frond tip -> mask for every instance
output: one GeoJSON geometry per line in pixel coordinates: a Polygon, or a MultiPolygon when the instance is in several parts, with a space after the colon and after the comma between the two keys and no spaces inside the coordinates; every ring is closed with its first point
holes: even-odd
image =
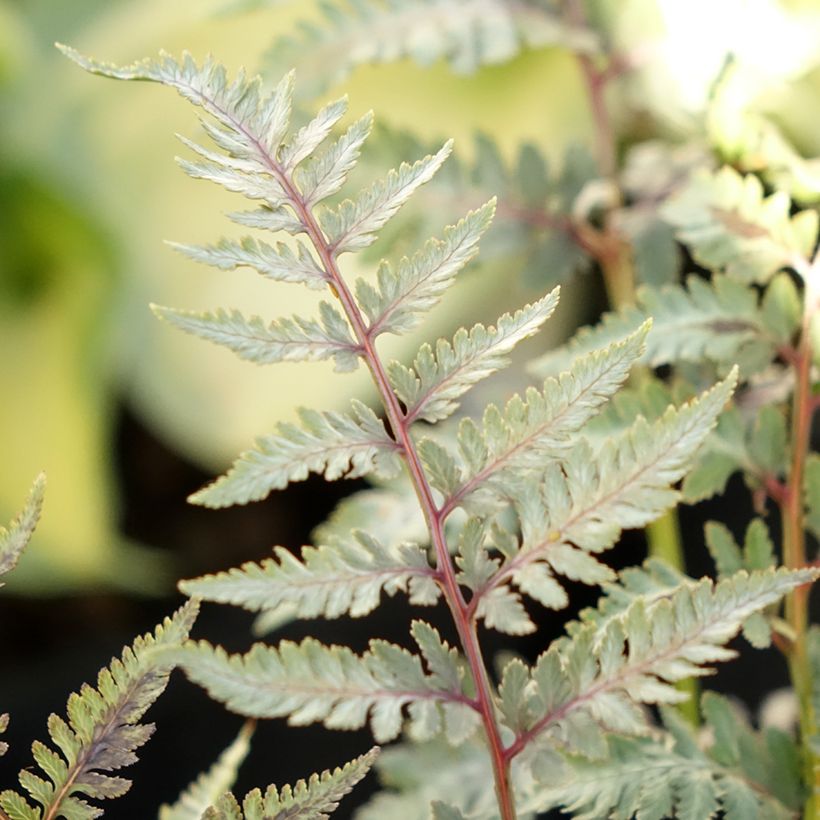
{"type": "Polygon", "coordinates": [[[45,486],[45,476],[42,472],[35,480],[23,510],[7,527],[0,527],[0,576],[12,570],[16,565],[23,551],[31,538],[41,513],[45,486]]]}
{"type": "Polygon", "coordinates": [[[55,714],[49,716],[48,727],[51,740],[63,755],[38,740],[32,746],[34,758],[48,780],[24,768],[19,775],[20,785],[42,809],[32,807],[21,794],[8,790],[0,793],[0,806],[13,820],[37,820],[62,816],[72,820],[90,820],[101,815],[102,811],[86,802],[85,797],[98,800],[119,797],[130,788],[131,781],[107,773],[137,762],[136,750],[153,735],[154,725],[139,722],[149,707],[165,689],[173,664],[167,650],[177,648],[186,640],[198,610],[198,603],[190,600],[151,634],[140,637],[106,668],[100,671],[96,688],[86,684],[68,699],[68,722],[55,714]]]}

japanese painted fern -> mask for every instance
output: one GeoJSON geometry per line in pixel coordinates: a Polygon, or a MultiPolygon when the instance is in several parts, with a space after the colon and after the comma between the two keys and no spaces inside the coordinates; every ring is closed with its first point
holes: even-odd
{"type": "MultiPolygon", "coordinates": [[[[352,730],[368,724],[380,744],[406,735],[408,742],[386,752],[383,772],[404,770],[396,791],[378,796],[362,817],[515,818],[559,805],[589,817],[710,817],[721,808],[727,817],[789,817],[802,796],[763,776],[734,750],[754,746],[766,766],[764,743],[718,700],[703,704],[718,741],[705,753],[667,706],[686,696],[674,685],[734,656],[726,644],[759,613],[817,575],[816,569],[735,569],[719,582],[693,580],[655,563],[619,578],[601,559],[624,528],[643,527],[677,503],[680,483],[732,394],[738,370],[723,356],[723,379],[683,404],[631,420],[610,436],[595,435],[593,422],[622,387],[637,361],[662,361],[668,340],[639,315],[609,327],[606,338],[579,351],[565,369],[500,406],[489,404],[479,419],[450,420],[468,389],[505,366],[515,344],[536,333],[557,306],[557,289],[488,327],[479,325],[421,349],[410,365],[381,358],[378,337],[405,332],[420,322],[474,255],[495,204],[480,205],[411,255],[380,263],[374,279],[349,283],[342,270],[344,255],[367,248],[404,203],[440,169],[452,146],[391,171],[365,190],[338,196],[370,130],[369,116],[334,134],[345,112],[345,101],[332,102],[301,128],[290,127],[292,77],[288,74],[270,94],[241,74],[232,82],[216,62],[162,57],[121,68],[96,62],[64,48],[71,58],[95,74],[167,84],[203,111],[202,126],[218,150],[183,140],[194,156],[180,162],[185,171],[255,201],[255,208],[230,217],[258,234],[203,247],[181,246],[183,253],[224,270],[247,265],[266,277],[328,291],[316,317],[260,318],[222,309],[202,314],[156,308],[171,323],[259,363],[332,359],[340,372],[366,366],[382,401],[379,412],[355,401],[348,412],[303,410],[298,424],[282,424],[240,457],[226,474],[192,496],[193,502],[215,508],[258,500],[313,472],[330,480],[366,476],[407,484],[426,525],[426,533],[410,544],[384,528],[346,530],[340,519],[326,529],[328,539],[295,555],[280,547],[268,561],[181,583],[182,591],[197,598],[239,605],[272,618],[361,616],[377,607],[382,594],[406,593],[415,605],[447,604],[458,641],[453,647],[423,619],[412,623],[413,652],[375,638],[363,654],[314,640],[261,644],[236,657],[201,640],[170,653],[192,679],[239,714],[352,730]],[[537,629],[526,599],[554,610],[569,603],[563,578],[606,587],[598,609],[587,611],[531,665],[509,659],[495,685],[479,642],[478,625],[515,635],[537,629]],[[603,790],[590,785],[589,772],[615,771],[603,790]],[[656,726],[646,705],[663,706],[664,724],[656,726]],[[289,234],[274,245],[262,237],[289,234]]],[[[287,791],[252,792],[241,805],[229,795],[219,799],[203,817],[324,817],[369,764],[368,756],[337,773],[287,791]]],[[[677,297],[705,322],[718,321],[732,288],[700,297],[695,283],[677,297]]],[[[746,300],[748,316],[737,334],[772,345],[756,320],[757,305],[746,300]]],[[[787,737],[776,738],[776,749],[791,750],[787,737]]]]}

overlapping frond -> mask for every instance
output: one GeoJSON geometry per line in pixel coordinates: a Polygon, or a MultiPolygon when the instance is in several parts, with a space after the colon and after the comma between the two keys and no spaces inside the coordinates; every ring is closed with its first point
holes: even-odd
{"type": "Polygon", "coordinates": [[[504,367],[509,362],[507,355],[517,343],[536,333],[553,312],[558,302],[557,289],[538,301],[519,310],[513,315],[505,314],[499,318],[496,326],[475,325],[470,331],[462,329],[455,334],[453,341],[439,340],[434,348],[427,343],[422,346],[415,358],[412,369],[394,361],[389,364],[388,371],[394,390],[405,406],[408,419],[435,422],[447,418],[458,409],[458,398],[479,381],[504,367]]]}
{"type": "Polygon", "coordinates": [[[399,468],[398,445],[388,434],[381,420],[366,406],[359,402],[353,402],[353,416],[337,412],[322,412],[303,409],[299,411],[301,426],[280,422],[278,434],[259,438],[255,449],[243,453],[226,474],[190,497],[191,502],[210,507],[221,507],[263,499],[274,489],[282,489],[290,482],[304,480],[310,472],[322,473],[329,481],[340,477],[355,478],[373,472],[384,477],[395,475],[399,468]]]}
{"type": "Polygon", "coordinates": [[[348,323],[333,306],[323,300],[320,304],[321,322],[296,316],[286,317],[268,322],[257,316],[246,317],[237,310],[198,313],[153,306],[154,312],[161,318],[189,333],[226,347],[243,359],[262,364],[284,361],[314,361],[333,358],[337,372],[356,369],[361,350],[353,338],[348,323]]]}
{"type": "Polygon", "coordinates": [[[734,637],[750,615],[774,603],[796,587],[816,579],[819,571],[778,569],[751,573],[741,572],[715,584],[706,578],[696,583],[685,583],[668,596],[636,599],[619,617],[608,619],[600,630],[594,622],[555,644],[540,657],[531,674],[538,694],[521,700],[518,713],[519,737],[561,745],[590,757],[606,756],[605,730],[631,734],[646,734],[648,717],[636,704],[676,703],[688,696],[674,686],[684,678],[708,674],[710,665],[733,658],[735,653],[724,645],[734,637]]]}
{"type": "Polygon", "coordinates": [[[744,176],[727,166],[716,173],[701,172],[694,174],[685,187],[663,206],[662,214],[676,229],[679,237],[691,250],[698,262],[711,269],[725,270],[727,274],[745,282],[767,282],[779,269],[791,267],[803,270],[806,259],[813,251],[818,231],[818,214],[809,208],[791,217],[789,196],[779,191],[765,198],[762,185],[757,177],[751,174],[744,176]]]}
{"type": "Polygon", "coordinates": [[[169,652],[180,646],[187,638],[198,609],[196,602],[188,602],[152,633],[139,638],[98,675],[97,688],[87,685],[68,698],[68,721],[52,713],[48,722],[49,736],[59,752],[36,740],[32,747],[34,758],[47,780],[28,769],[21,770],[19,777],[20,785],[41,808],[32,808],[27,798],[10,790],[0,793],[0,806],[14,820],[37,820],[62,816],[72,820],[88,820],[102,815],[102,810],[88,803],[85,798],[99,800],[120,797],[131,785],[130,780],[108,773],[135,763],[136,751],[153,735],[154,725],[139,723],[146,711],[164,690],[174,664],[169,652]]]}
{"type": "Polygon", "coordinates": [[[777,305],[759,306],[755,288],[718,274],[708,281],[693,275],[687,278],[685,286],[641,287],[636,298],[637,304],[604,316],[598,325],[581,329],[565,348],[550,352],[531,364],[531,369],[536,375],[546,376],[566,368],[575,357],[600,348],[631,332],[648,318],[652,318],[652,327],[646,338],[646,351],[642,361],[653,367],[680,362],[715,362],[724,373],[737,363],[744,374],[755,374],[767,366],[775,356],[777,344],[784,342],[774,315],[777,305]]]}
{"type": "Polygon", "coordinates": [[[449,727],[459,730],[465,719],[463,712],[474,710],[463,690],[462,674],[449,647],[431,655],[429,635],[425,634],[418,642],[432,672],[426,674],[420,657],[385,641],[372,640],[368,651],[360,657],[344,646],[326,646],[309,637],[299,644],[284,640],[277,648],[256,644],[245,656],[230,656],[223,650],[203,642],[189,645],[178,653],[179,661],[191,679],[205,687],[213,697],[225,703],[230,709],[251,717],[287,717],[291,726],[322,722],[327,728],[356,729],[368,723],[378,743],[386,742],[395,738],[402,729],[403,707],[407,707],[410,734],[418,739],[426,739],[449,727]]]}
{"type": "Polygon", "coordinates": [[[391,596],[400,590],[409,592],[411,604],[433,604],[440,595],[425,550],[411,543],[388,547],[359,529],[345,539],[334,539],[328,545],[302,548],[301,559],[282,547],[274,548],[275,558],[267,559],[260,564],[248,562],[240,568],[179,583],[180,589],[187,594],[206,600],[233,604],[255,611],[274,613],[283,609],[297,618],[323,617],[332,618],[347,614],[358,618],[377,608],[382,591],[391,596]]]}
{"type": "Polygon", "coordinates": [[[532,2],[514,3],[503,0],[328,0],[320,5],[323,17],[317,22],[302,20],[297,32],[277,38],[269,53],[269,61],[274,69],[295,65],[307,79],[307,90],[314,94],[322,93],[328,86],[341,80],[359,64],[390,62],[409,57],[424,66],[445,58],[456,73],[472,73],[483,65],[500,63],[512,59],[525,47],[539,47],[559,44],[590,52],[598,46],[594,32],[565,23],[557,4],[532,2]]]}
{"type": "Polygon", "coordinates": [[[41,473],[35,480],[23,509],[13,521],[6,527],[0,526],[0,576],[6,574],[15,567],[23,551],[29,542],[39,519],[41,512],[45,487],[45,475],[41,473]]]}
{"type": "Polygon", "coordinates": [[[240,804],[232,794],[225,794],[201,816],[203,820],[326,820],[334,812],[342,798],[366,775],[378,754],[378,748],[374,747],[371,751],[334,770],[311,775],[308,781],[300,780],[293,786],[284,786],[279,789],[271,784],[263,794],[258,788],[248,793],[240,804]]]}
{"type": "Polygon", "coordinates": [[[445,508],[452,508],[470,499],[475,506],[486,506],[508,496],[505,482],[513,472],[519,476],[522,470],[542,470],[546,457],[566,448],[570,435],[580,429],[625,380],[633,363],[641,356],[647,324],[622,341],[607,348],[579,358],[568,372],[555,379],[546,379],[542,392],[530,387],[523,396],[513,396],[502,410],[493,405],[487,407],[480,427],[470,420],[463,420],[459,429],[459,448],[465,467],[457,468],[442,490],[447,497],[445,508]]]}
{"type": "Polygon", "coordinates": [[[159,820],[201,820],[205,812],[233,787],[240,767],[250,751],[250,742],[255,727],[253,721],[247,721],[235,739],[222,753],[208,771],[203,773],[185,789],[174,804],[161,806],[159,812],[159,820]]]}

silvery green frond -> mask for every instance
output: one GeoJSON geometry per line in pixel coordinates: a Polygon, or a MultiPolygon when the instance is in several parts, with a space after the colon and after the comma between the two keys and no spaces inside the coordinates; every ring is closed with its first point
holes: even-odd
{"type": "Polygon", "coordinates": [[[369,135],[372,127],[372,114],[368,113],[348,128],[346,132],[319,156],[312,158],[294,172],[294,179],[307,203],[311,206],[335,194],[341,187],[350,171],[358,160],[362,146],[369,135]]]}
{"type": "Polygon", "coordinates": [[[0,526],[0,576],[6,574],[15,567],[23,551],[29,542],[39,519],[41,512],[45,487],[45,475],[41,473],[36,478],[23,509],[13,521],[6,527],[0,526]]]}
{"type": "Polygon", "coordinates": [[[377,742],[386,742],[398,736],[403,725],[403,707],[408,707],[409,733],[420,740],[433,736],[442,729],[440,704],[450,704],[457,710],[473,708],[460,686],[443,689],[439,673],[426,674],[420,658],[404,649],[381,640],[371,640],[369,650],[360,657],[345,646],[326,646],[309,637],[300,644],[284,641],[276,648],[257,643],[245,656],[230,656],[222,649],[203,642],[186,646],[176,656],[189,677],[207,689],[211,696],[225,703],[232,710],[251,717],[287,717],[290,725],[305,725],[318,722],[335,729],[359,729],[368,722],[377,742]]]}
{"type": "MultiPolygon", "coordinates": [[[[0,736],[7,730],[9,722],[9,715],[6,713],[0,715],[0,736]]],[[[8,748],[8,744],[0,740],[0,756],[2,756],[7,752],[8,748]]]]}
{"type": "Polygon", "coordinates": [[[72,820],[89,820],[102,814],[101,810],[88,803],[84,798],[99,800],[120,797],[132,785],[128,779],[107,773],[132,764],[137,760],[136,750],[151,737],[154,725],[139,722],[147,710],[164,690],[174,664],[167,652],[179,647],[186,640],[198,610],[197,602],[188,602],[150,634],[140,637],[106,668],[99,672],[96,688],[86,684],[68,699],[67,721],[54,714],[49,717],[48,727],[51,740],[63,755],[37,740],[32,747],[35,760],[49,780],[44,779],[28,768],[20,771],[19,783],[42,808],[32,808],[25,797],[9,790],[0,793],[0,805],[14,820],[39,820],[43,811],[47,817],[63,816],[72,820]]]}
{"type": "Polygon", "coordinates": [[[380,264],[377,276],[377,289],[361,279],[356,284],[357,299],[370,324],[371,336],[386,332],[399,333],[410,329],[417,324],[419,314],[427,313],[438,302],[442,294],[453,281],[457,273],[477,253],[479,240],[491,222],[496,203],[492,200],[479,209],[470,212],[455,225],[445,228],[443,239],[428,240],[420,251],[400,260],[395,270],[385,260],[380,264]]]}
{"type": "Polygon", "coordinates": [[[726,271],[729,275],[746,282],[766,282],[780,269],[788,267],[804,268],[804,259],[812,253],[818,233],[818,218],[815,210],[805,210],[794,216],[790,215],[791,202],[786,194],[779,192],[765,198],[763,187],[757,177],[751,174],[744,176],[728,166],[715,173],[700,172],[693,175],[686,186],[663,206],[661,215],[677,229],[678,236],[691,250],[696,260],[707,267],[726,271]]]}
{"type": "Polygon", "coordinates": [[[398,397],[405,404],[407,417],[410,421],[421,420],[435,422],[447,418],[458,409],[458,399],[476,383],[502,368],[509,362],[508,355],[517,343],[536,333],[553,312],[558,303],[558,288],[541,299],[517,311],[512,316],[507,313],[500,317],[496,326],[475,325],[469,332],[463,328],[456,332],[451,343],[443,339],[438,341],[434,350],[429,344],[423,344],[415,358],[412,370],[394,361],[388,367],[388,374],[398,397]]]}
{"type": "Polygon", "coordinates": [[[258,439],[255,449],[244,452],[226,474],[189,497],[193,503],[215,508],[264,499],[273,489],[281,489],[291,482],[304,480],[311,471],[322,474],[330,481],[341,477],[356,478],[372,472],[387,478],[395,475],[399,469],[398,445],[389,437],[381,420],[361,402],[353,401],[353,416],[337,412],[322,412],[304,409],[299,410],[301,426],[280,422],[277,434],[258,439]]]}
{"type": "Polygon", "coordinates": [[[462,421],[459,431],[459,447],[466,466],[462,484],[448,498],[445,505],[448,510],[469,500],[476,505],[488,504],[499,497],[506,497],[509,487],[507,480],[512,473],[520,474],[522,470],[543,470],[545,458],[567,448],[570,435],[580,429],[606,400],[615,393],[626,379],[633,364],[642,355],[644,338],[650,325],[646,324],[625,339],[604,349],[580,357],[574,362],[570,371],[546,380],[542,392],[530,387],[523,396],[515,395],[502,410],[491,404],[485,411],[481,428],[469,420],[462,421]]]}
{"type": "Polygon", "coordinates": [[[404,820],[430,820],[430,806],[433,801],[444,801],[457,808],[469,818],[497,818],[497,807],[494,793],[492,768],[486,750],[480,741],[469,742],[454,748],[441,738],[424,744],[408,743],[397,744],[383,751],[376,764],[376,769],[385,788],[372,797],[368,803],[355,813],[356,820],[383,820],[387,818],[400,818],[404,820]]]}
{"type": "Polygon", "coordinates": [[[320,221],[329,245],[336,254],[362,249],[375,242],[375,233],[391,218],[419,187],[430,180],[448,157],[452,149],[452,141],[448,141],[436,154],[428,156],[412,164],[402,163],[398,169],[391,170],[384,178],[375,182],[357,196],[355,200],[346,199],[333,208],[321,212],[320,221]]]}
{"type": "Polygon", "coordinates": [[[204,814],[220,797],[231,789],[236,779],[240,767],[250,751],[250,741],[255,727],[253,721],[247,721],[233,742],[226,748],[208,771],[202,774],[188,786],[173,805],[161,805],[159,812],[159,820],[201,820],[204,814]]]}
{"type": "Polygon", "coordinates": [[[577,356],[604,346],[632,331],[649,316],[652,320],[652,327],[646,338],[646,350],[642,361],[652,367],[679,362],[714,361],[725,374],[736,363],[744,374],[755,374],[767,366],[775,356],[777,343],[781,341],[769,327],[766,314],[759,306],[755,288],[724,276],[716,275],[709,281],[693,275],[687,278],[685,286],[671,285],[660,288],[645,286],[638,290],[636,306],[630,306],[616,313],[607,313],[599,324],[580,330],[566,347],[546,354],[531,364],[530,369],[537,375],[548,375],[566,367],[577,356]]]}
{"type": "Polygon", "coordinates": [[[336,371],[349,371],[357,368],[360,350],[352,336],[348,323],[334,307],[323,301],[320,305],[321,321],[294,316],[268,322],[257,316],[246,317],[237,310],[197,313],[152,305],[155,314],[188,333],[224,346],[235,352],[240,358],[262,364],[283,361],[314,361],[334,358],[336,371]]]}
{"type": "Polygon", "coordinates": [[[290,247],[280,242],[273,246],[251,237],[246,237],[239,240],[222,239],[214,246],[192,246],[175,243],[168,243],[174,248],[194,260],[225,270],[231,270],[240,266],[252,267],[265,277],[275,280],[305,284],[314,289],[322,289],[327,287],[328,281],[327,275],[301,241],[296,241],[296,252],[290,247]]]}
{"type": "Polygon", "coordinates": [[[513,3],[508,0],[375,0],[329,0],[320,5],[322,16],[318,22],[303,20],[298,24],[298,32],[278,38],[268,54],[273,69],[294,65],[307,80],[307,87],[314,95],[322,93],[330,85],[343,79],[358,64],[390,62],[410,58],[424,67],[445,58],[457,74],[472,73],[483,65],[503,63],[516,56],[526,47],[541,47],[558,44],[585,51],[595,50],[598,40],[592,31],[565,22],[556,3],[513,3]]]}
{"type": "Polygon", "coordinates": [[[527,703],[528,728],[519,734],[520,742],[527,743],[541,735],[541,742],[559,743],[588,756],[606,755],[603,730],[640,735],[648,729],[647,718],[636,705],[674,703],[687,698],[674,684],[688,677],[708,674],[711,664],[731,659],[736,653],[725,647],[752,613],[762,610],[798,586],[814,581],[820,573],[817,569],[798,570],[772,569],[749,574],[743,571],[715,584],[707,578],[695,583],[685,583],[667,597],[638,598],[618,617],[609,619],[601,629],[591,622],[568,639],[561,639],[540,657],[532,672],[536,695],[527,703]]]}
{"type": "Polygon", "coordinates": [[[249,562],[229,571],[180,582],[180,588],[184,593],[201,599],[236,605],[259,612],[284,610],[298,618],[336,618],[345,613],[358,618],[378,607],[382,591],[391,596],[398,591],[409,592],[411,602],[417,604],[433,604],[438,596],[438,589],[424,549],[411,543],[389,548],[359,529],[343,539],[334,539],[327,545],[302,548],[301,559],[282,547],[274,547],[275,558],[265,560],[260,564],[249,562]]]}
{"type": "Polygon", "coordinates": [[[375,746],[371,751],[340,768],[311,775],[308,781],[300,780],[293,786],[284,786],[279,789],[271,784],[263,794],[258,788],[246,794],[241,806],[231,794],[225,794],[202,815],[202,820],[326,820],[334,812],[342,798],[367,774],[379,752],[375,746]]]}
{"type": "Polygon", "coordinates": [[[274,206],[266,205],[254,210],[233,212],[226,215],[233,221],[243,226],[257,229],[270,231],[274,233],[282,231],[295,235],[305,232],[305,225],[290,209],[284,206],[274,206]]]}
{"type": "Polygon", "coordinates": [[[460,810],[448,804],[439,801],[435,801],[431,804],[432,814],[432,820],[465,820],[465,817],[460,810]]]}

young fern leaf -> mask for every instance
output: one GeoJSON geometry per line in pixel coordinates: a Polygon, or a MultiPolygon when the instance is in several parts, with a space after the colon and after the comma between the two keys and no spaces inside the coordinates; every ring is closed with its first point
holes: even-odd
{"type": "Polygon", "coordinates": [[[235,739],[222,753],[208,771],[202,774],[186,788],[174,804],[161,806],[159,812],[159,820],[201,820],[205,812],[221,797],[232,788],[240,767],[250,751],[250,742],[255,726],[254,721],[247,721],[235,739]]]}
{"type": "Polygon", "coordinates": [[[285,36],[276,40],[269,53],[270,67],[279,72],[283,66],[297,65],[308,81],[308,90],[319,95],[330,85],[341,80],[359,64],[389,62],[409,57],[424,67],[445,58],[457,73],[472,73],[484,64],[496,64],[512,59],[524,48],[561,44],[588,51],[596,48],[596,37],[592,32],[565,24],[555,4],[512,3],[504,0],[332,0],[320,6],[324,19],[317,22],[300,21],[298,34],[285,36]]]}
{"type": "Polygon", "coordinates": [[[504,313],[495,327],[486,328],[480,324],[474,326],[469,332],[464,329],[457,331],[451,344],[445,340],[438,340],[435,350],[428,344],[423,345],[415,358],[412,370],[393,360],[388,366],[388,374],[395,392],[406,407],[406,416],[410,421],[423,420],[431,423],[445,419],[458,409],[457,399],[478,382],[502,368],[509,362],[507,355],[518,342],[536,333],[553,312],[558,302],[558,288],[538,301],[519,310],[512,316],[504,313]]]}
{"type": "Polygon", "coordinates": [[[818,215],[811,208],[790,216],[790,200],[786,194],[779,192],[765,198],[762,183],[752,174],[743,176],[728,165],[716,173],[695,173],[684,188],[662,207],[662,216],[677,229],[678,237],[691,249],[696,260],[707,268],[725,270],[727,274],[744,282],[766,283],[780,268],[794,267],[802,272],[807,257],[813,252],[818,232],[818,215]]]}
{"type": "MultiPolygon", "coordinates": [[[[190,678],[207,689],[210,695],[238,713],[253,717],[287,717],[290,725],[307,725],[318,721],[334,729],[359,729],[368,722],[377,742],[384,743],[396,738],[402,729],[402,708],[407,706],[410,719],[410,734],[419,739],[428,739],[442,729],[441,705],[447,720],[460,721],[462,711],[473,709],[472,703],[462,690],[461,677],[456,667],[445,679],[440,668],[426,675],[419,657],[399,647],[380,640],[371,640],[369,650],[360,657],[344,646],[326,646],[308,637],[300,644],[284,640],[276,649],[257,643],[245,656],[230,656],[223,650],[203,642],[186,646],[176,656],[190,678]]],[[[456,663],[448,653],[438,653],[435,663],[456,663]]],[[[423,636],[419,647],[429,652],[423,636]]]]}
{"type": "Polygon", "coordinates": [[[207,507],[217,508],[264,499],[272,490],[285,488],[290,482],[304,480],[310,472],[322,473],[329,481],[340,477],[357,478],[372,472],[381,477],[389,478],[397,474],[399,468],[398,445],[388,434],[381,420],[364,404],[355,400],[352,404],[353,416],[337,412],[321,412],[304,409],[299,410],[301,426],[280,422],[277,434],[257,439],[256,448],[242,454],[227,474],[192,495],[189,500],[207,507]]]}
{"type": "Polygon", "coordinates": [[[6,527],[0,527],[0,576],[6,574],[16,566],[23,551],[29,542],[39,519],[41,512],[45,487],[45,475],[41,473],[35,480],[27,500],[23,509],[15,519],[6,527]]]}
{"type": "Polygon", "coordinates": [[[286,786],[279,789],[269,785],[264,794],[257,788],[247,794],[241,806],[232,794],[225,794],[201,816],[203,820],[325,820],[335,811],[340,801],[368,772],[379,751],[375,746],[372,750],[340,768],[312,775],[307,782],[299,780],[294,787],[286,786]]]}
{"type": "Polygon", "coordinates": [[[248,562],[240,568],[179,583],[180,589],[186,594],[205,600],[234,604],[253,611],[276,613],[283,611],[298,618],[335,618],[345,614],[355,617],[366,615],[378,606],[382,590],[392,596],[399,590],[409,592],[411,604],[434,604],[440,594],[425,550],[411,543],[389,548],[359,529],[344,539],[335,539],[327,545],[302,548],[301,560],[282,547],[274,548],[275,557],[259,564],[248,562]]]}
{"type": "Polygon", "coordinates": [[[295,316],[267,322],[257,316],[245,317],[238,310],[195,313],[157,306],[151,306],[156,315],[188,333],[224,346],[235,352],[240,358],[261,364],[285,361],[315,361],[333,358],[336,370],[342,372],[354,370],[358,365],[360,348],[352,337],[347,323],[334,307],[322,300],[319,307],[322,321],[295,316]]]}
{"type": "Polygon", "coordinates": [[[513,396],[502,411],[490,404],[485,412],[481,428],[469,420],[462,421],[459,430],[459,449],[465,463],[464,471],[456,467],[447,487],[443,490],[447,496],[443,509],[447,512],[468,502],[480,512],[508,495],[506,482],[512,474],[542,469],[545,458],[566,449],[571,434],[577,432],[606,400],[615,393],[626,379],[632,365],[642,355],[644,339],[649,328],[647,323],[623,341],[578,359],[570,371],[555,379],[546,380],[542,392],[530,387],[523,397],[513,396]]]}
{"type": "Polygon", "coordinates": [[[198,610],[197,602],[189,601],[150,634],[140,637],[106,668],[98,674],[97,688],[87,685],[68,698],[68,722],[52,713],[48,722],[49,735],[62,755],[37,740],[32,747],[34,758],[49,780],[42,778],[26,768],[19,773],[20,785],[41,808],[33,808],[25,797],[10,790],[0,793],[0,807],[14,820],[49,820],[60,816],[73,820],[88,820],[102,815],[102,810],[87,803],[80,795],[97,800],[119,797],[129,789],[131,784],[126,778],[106,774],[136,762],[136,750],[153,735],[154,725],[139,723],[147,710],[164,690],[174,664],[169,652],[180,647],[187,637],[198,610]]]}

